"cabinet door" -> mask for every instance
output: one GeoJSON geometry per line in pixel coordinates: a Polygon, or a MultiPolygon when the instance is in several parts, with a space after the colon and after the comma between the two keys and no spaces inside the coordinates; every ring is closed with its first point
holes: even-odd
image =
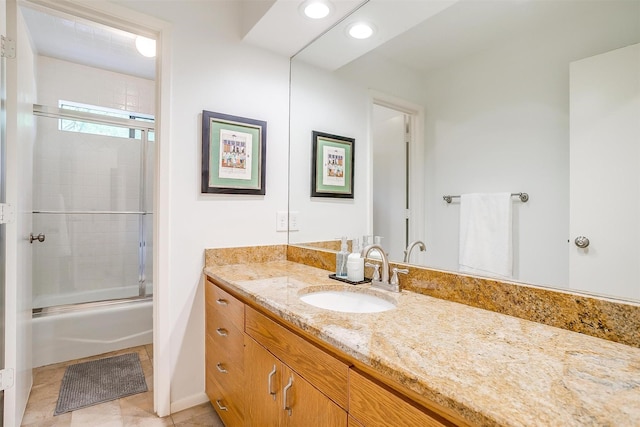
{"type": "Polygon", "coordinates": [[[347,413],[341,408],[286,365],[283,365],[282,392],[282,413],[283,421],[281,425],[293,427],[347,427],[347,413]]]}
{"type": "Polygon", "coordinates": [[[349,405],[350,415],[367,427],[412,427],[416,426],[427,427],[435,427],[452,426],[456,424],[446,420],[435,413],[430,415],[422,411],[395,394],[352,370],[349,376],[349,405]]]}
{"type": "Polygon", "coordinates": [[[281,397],[282,386],[281,382],[282,374],[282,363],[264,348],[245,334],[245,388],[246,392],[245,401],[245,426],[249,427],[258,426],[278,426],[280,413],[283,412],[281,405],[281,397]]]}

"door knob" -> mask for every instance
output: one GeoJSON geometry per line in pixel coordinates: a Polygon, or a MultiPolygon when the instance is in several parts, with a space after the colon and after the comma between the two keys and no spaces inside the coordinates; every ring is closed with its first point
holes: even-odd
{"type": "Polygon", "coordinates": [[[39,242],[44,242],[45,240],[45,235],[41,233],[36,236],[32,235],[34,234],[32,232],[29,237],[30,244],[31,243],[32,243],[36,240],[39,242]]]}
{"type": "Polygon", "coordinates": [[[590,243],[588,238],[584,236],[577,236],[575,240],[575,245],[580,248],[585,248],[589,246],[589,242],[590,243]]]}

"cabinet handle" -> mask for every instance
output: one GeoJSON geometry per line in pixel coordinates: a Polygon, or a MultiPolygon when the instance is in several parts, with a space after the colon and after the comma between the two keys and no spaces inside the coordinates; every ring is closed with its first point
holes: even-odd
{"type": "Polygon", "coordinates": [[[228,408],[225,406],[221,404],[221,399],[216,400],[216,402],[219,409],[223,411],[228,411],[228,408]]]}
{"type": "Polygon", "coordinates": [[[223,328],[217,328],[216,331],[219,335],[224,337],[228,336],[228,330],[227,330],[223,328]]]}
{"type": "Polygon", "coordinates": [[[217,304],[225,306],[228,305],[228,301],[225,299],[220,298],[216,300],[217,304]]]}
{"type": "Polygon", "coordinates": [[[216,366],[217,370],[221,373],[225,373],[224,374],[228,373],[228,371],[222,367],[222,363],[217,363],[216,366]]]}
{"type": "Polygon", "coordinates": [[[291,416],[292,414],[292,409],[293,408],[288,405],[288,390],[292,387],[293,383],[293,377],[290,377],[289,380],[288,384],[284,387],[283,392],[283,409],[288,412],[288,415],[291,416]]]}
{"type": "Polygon", "coordinates": [[[272,395],[274,402],[276,399],[276,395],[277,393],[272,391],[272,379],[273,377],[276,373],[276,365],[274,365],[273,368],[273,370],[269,373],[268,378],[268,392],[271,396],[272,395]]]}

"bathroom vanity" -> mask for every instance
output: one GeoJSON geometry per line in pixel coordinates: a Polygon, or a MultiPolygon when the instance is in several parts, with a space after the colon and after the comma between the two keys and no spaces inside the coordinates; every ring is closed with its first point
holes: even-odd
{"type": "Polygon", "coordinates": [[[341,284],[328,278],[329,271],[290,261],[281,260],[245,264],[211,265],[205,268],[207,394],[226,425],[411,426],[459,425],[464,426],[599,425],[640,426],[640,349],[561,329],[407,291],[395,293],[341,284]],[[379,313],[344,313],[317,308],[302,301],[299,296],[312,291],[329,289],[373,293],[393,302],[395,308],[379,313]]]}

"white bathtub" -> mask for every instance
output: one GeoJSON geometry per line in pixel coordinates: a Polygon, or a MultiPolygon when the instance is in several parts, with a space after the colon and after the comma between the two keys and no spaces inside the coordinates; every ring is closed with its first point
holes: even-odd
{"type": "Polygon", "coordinates": [[[78,311],[50,314],[33,319],[33,367],[37,367],[99,354],[131,347],[152,343],[152,316],[153,302],[148,300],[101,306],[88,307],[78,311]]]}

